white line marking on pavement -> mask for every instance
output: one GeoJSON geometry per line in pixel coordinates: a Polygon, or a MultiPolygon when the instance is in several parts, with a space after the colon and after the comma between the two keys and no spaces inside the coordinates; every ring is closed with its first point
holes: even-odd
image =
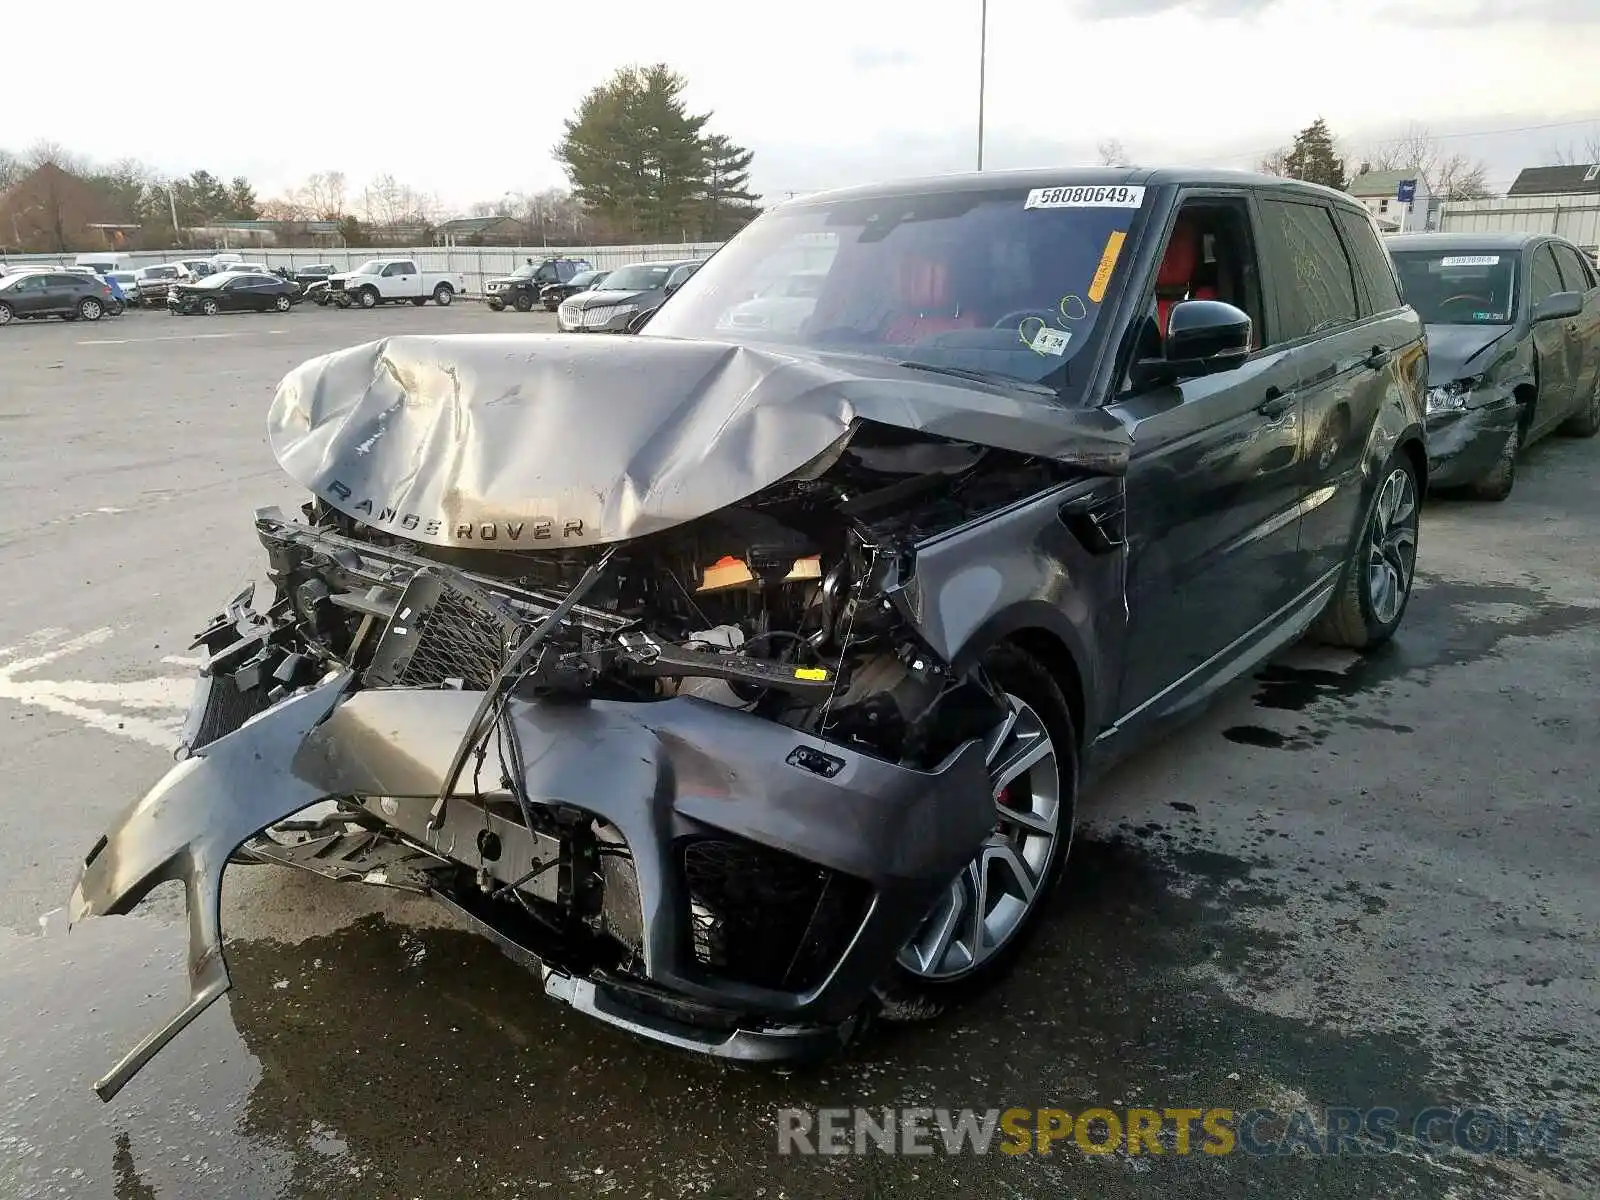
{"type": "Polygon", "coordinates": [[[241,332],[227,332],[225,333],[207,333],[168,335],[160,335],[149,338],[82,340],[75,343],[82,346],[99,345],[119,345],[135,343],[200,340],[229,339],[248,335],[241,332]]]}
{"type": "Polygon", "coordinates": [[[168,750],[174,747],[194,688],[193,676],[160,676],[115,683],[80,680],[18,679],[19,675],[29,674],[60,659],[108,642],[115,634],[111,627],[102,627],[69,639],[61,629],[43,629],[15,645],[0,647],[0,697],[75,719],[91,728],[168,750]],[[140,715],[146,712],[163,712],[165,717],[140,715]]]}
{"type": "Polygon", "coordinates": [[[79,345],[118,345],[127,344],[130,339],[100,339],[98,340],[81,340],[76,343],[79,345]]]}

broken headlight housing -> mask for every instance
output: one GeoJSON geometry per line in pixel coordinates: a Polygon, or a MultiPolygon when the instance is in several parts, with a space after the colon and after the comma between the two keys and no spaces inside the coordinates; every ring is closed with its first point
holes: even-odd
{"type": "Polygon", "coordinates": [[[1471,393],[1483,385],[1484,376],[1480,374],[1449,382],[1443,385],[1428,388],[1426,410],[1429,415],[1466,408],[1471,393]]]}

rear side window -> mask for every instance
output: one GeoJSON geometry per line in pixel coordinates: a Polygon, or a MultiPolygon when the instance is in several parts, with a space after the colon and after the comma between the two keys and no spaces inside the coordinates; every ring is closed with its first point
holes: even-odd
{"type": "Polygon", "coordinates": [[[1594,273],[1575,248],[1564,244],[1553,244],[1566,290],[1587,292],[1595,286],[1594,273]]]}
{"type": "Polygon", "coordinates": [[[1278,341],[1290,341],[1354,322],[1359,317],[1353,268],[1338,234],[1330,209],[1317,204],[1264,197],[1261,202],[1263,254],[1276,285],[1280,325],[1278,341]]]}
{"type": "Polygon", "coordinates": [[[1369,217],[1364,214],[1341,208],[1337,210],[1337,218],[1365,295],[1366,304],[1363,311],[1369,313],[1388,313],[1401,306],[1399,289],[1391,260],[1382,245],[1369,217]]]}

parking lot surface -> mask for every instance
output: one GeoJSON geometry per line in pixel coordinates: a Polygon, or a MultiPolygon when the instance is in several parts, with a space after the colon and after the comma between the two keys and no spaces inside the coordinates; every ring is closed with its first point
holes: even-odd
{"type": "Polygon", "coordinates": [[[8,1197],[616,1197],[1107,1196],[1435,1197],[1592,1196],[1599,1175],[1600,851],[1595,835],[1600,656],[1600,443],[1551,439],[1533,450],[1506,504],[1431,503],[1423,517],[1419,588],[1396,644],[1367,660],[1302,646],[1223,696],[1204,717],[1112,775],[1093,795],[1047,925],[1014,976],[981,1003],[932,1026],[877,1037],[838,1062],[796,1073],[730,1068],[639,1043],[545,1001],[532,978],[428,905],[263,867],[231,870],[223,909],[235,988],[107,1106],[89,1088],[111,1062],[180,1003],[181,897],[161,891],[138,917],[92,921],[68,933],[63,908],[78,863],[113,815],[161,775],[189,694],[189,637],[260,564],[248,521],[253,506],[300,503],[265,446],[265,410],[280,375],[312,354],[393,333],[550,330],[554,319],[459,306],[187,319],[139,311],[114,321],[17,325],[0,332],[0,694],[0,866],[0,1195],[8,1197]],[[777,1110],[855,1105],[1002,1108],[1393,1108],[1407,1116],[1428,1107],[1559,1114],[1560,1144],[1529,1155],[1454,1153],[1402,1138],[1389,1154],[1092,1155],[1065,1141],[1051,1155],[779,1156],[777,1110]]]}

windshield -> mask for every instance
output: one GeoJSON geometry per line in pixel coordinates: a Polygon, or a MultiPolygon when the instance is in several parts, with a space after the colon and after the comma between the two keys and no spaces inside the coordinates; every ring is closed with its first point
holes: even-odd
{"type": "Polygon", "coordinates": [[[132,273],[118,272],[114,272],[109,277],[120,284],[135,283],[135,277],[132,273]]]}
{"type": "Polygon", "coordinates": [[[527,280],[532,278],[537,268],[531,264],[525,264],[516,269],[510,274],[509,278],[516,280],[527,280]]]}
{"type": "Polygon", "coordinates": [[[1144,198],[1140,186],[989,190],[842,199],[776,209],[751,223],[698,271],[644,329],[645,335],[769,342],[872,355],[954,370],[992,374],[1059,387],[1067,380],[1064,368],[1091,338],[1113,279],[1123,242],[1144,198]],[[752,321],[735,308],[756,297],[802,295],[815,291],[815,306],[799,321],[752,321]]]}
{"type": "Polygon", "coordinates": [[[627,291],[637,291],[656,290],[662,288],[673,268],[673,264],[635,264],[618,269],[606,278],[606,290],[627,291]]]}
{"type": "Polygon", "coordinates": [[[386,260],[369,260],[354,268],[352,274],[379,274],[386,264],[386,260]]]}
{"type": "Polygon", "coordinates": [[[1401,250],[1392,253],[1405,299],[1427,324],[1468,325],[1505,325],[1515,320],[1516,253],[1510,252],[1456,250],[1450,252],[1401,250]]]}

